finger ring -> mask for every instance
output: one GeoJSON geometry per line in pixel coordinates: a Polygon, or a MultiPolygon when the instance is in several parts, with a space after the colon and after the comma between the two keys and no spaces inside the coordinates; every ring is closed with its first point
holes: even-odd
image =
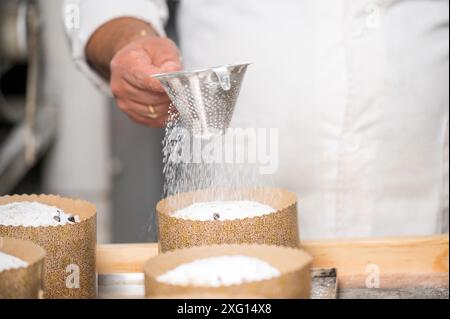
{"type": "Polygon", "coordinates": [[[148,112],[149,110],[148,117],[154,119],[155,119],[159,117],[155,110],[155,109],[152,105],[148,105],[148,112]]]}

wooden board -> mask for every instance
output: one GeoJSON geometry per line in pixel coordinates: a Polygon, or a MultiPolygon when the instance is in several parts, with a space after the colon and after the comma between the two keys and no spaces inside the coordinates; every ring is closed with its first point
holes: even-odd
{"type": "Polygon", "coordinates": [[[339,287],[366,287],[366,282],[379,272],[379,288],[413,287],[424,286],[448,286],[449,274],[449,238],[447,234],[438,236],[391,238],[359,240],[325,241],[304,242],[303,248],[314,256],[314,267],[323,268],[338,268],[339,287]]]}
{"type": "MultiPolygon", "coordinates": [[[[387,238],[375,239],[345,240],[302,241],[302,248],[309,252],[314,258],[313,268],[337,268],[339,287],[366,287],[366,280],[378,270],[380,288],[421,287],[431,286],[438,287],[448,287],[449,279],[449,235],[439,235],[435,236],[387,238]]],[[[99,274],[124,273],[131,273],[142,272],[143,264],[150,258],[158,254],[158,245],[154,243],[147,244],[122,244],[98,245],[97,252],[97,269],[99,274]]]]}

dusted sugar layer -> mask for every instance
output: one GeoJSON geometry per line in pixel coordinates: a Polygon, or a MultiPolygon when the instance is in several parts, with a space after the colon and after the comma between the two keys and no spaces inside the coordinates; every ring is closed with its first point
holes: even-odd
{"type": "Polygon", "coordinates": [[[9,226],[24,226],[29,227],[56,226],[75,223],[79,222],[79,217],[65,213],[63,210],[56,207],[36,202],[12,202],[4,205],[0,205],[0,225],[9,226]]]}
{"type": "Polygon", "coordinates": [[[239,255],[233,256],[224,256],[199,259],[192,262],[180,265],[164,274],[157,277],[157,281],[169,284],[187,286],[187,285],[209,287],[215,287],[235,285],[275,278],[280,276],[280,271],[268,263],[257,258],[239,255]]]}
{"type": "MultiPolygon", "coordinates": [[[[0,205],[4,205],[16,203],[36,202],[51,207],[55,207],[61,212],[72,215],[76,222],[67,222],[62,225],[43,227],[25,226],[7,226],[0,224],[0,236],[20,239],[33,242],[43,248],[46,252],[43,270],[43,297],[47,299],[66,299],[95,298],[97,289],[96,262],[96,207],[90,203],[85,201],[52,195],[32,195],[12,195],[0,197],[0,205]]],[[[19,256],[28,261],[25,254],[19,256]]],[[[14,251],[7,252],[15,255],[14,251]]]]}
{"type": "Polygon", "coordinates": [[[4,253],[0,251],[0,272],[12,269],[16,269],[28,267],[28,263],[21,259],[17,257],[4,253]]]}
{"type": "Polygon", "coordinates": [[[189,220],[207,221],[214,220],[235,220],[263,216],[275,212],[274,208],[258,202],[245,200],[246,201],[221,201],[199,202],[176,211],[171,215],[174,217],[189,220]]]}

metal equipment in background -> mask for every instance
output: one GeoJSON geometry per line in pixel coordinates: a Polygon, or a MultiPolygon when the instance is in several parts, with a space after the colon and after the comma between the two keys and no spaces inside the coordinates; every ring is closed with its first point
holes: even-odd
{"type": "MultiPolygon", "coordinates": [[[[26,63],[28,59],[28,4],[24,2],[17,3],[10,1],[0,2],[0,76],[15,64],[20,63],[26,63]]],[[[19,121],[22,117],[24,113],[24,105],[18,105],[13,101],[9,101],[4,95],[0,88],[0,119],[7,122],[12,123],[19,121]]]]}
{"type": "Polygon", "coordinates": [[[55,111],[39,102],[39,90],[40,42],[40,27],[38,10],[34,1],[19,1],[7,0],[0,2],[0,82],[5,72],[17,64],[26,64],[26,80],[24,84],[25,96],[18,96],[6,97],[0,86],[0,194],[4,194],[10,191],[36,162],[38,155],[42,154],[54,136],[55,128],[55,111]]]}

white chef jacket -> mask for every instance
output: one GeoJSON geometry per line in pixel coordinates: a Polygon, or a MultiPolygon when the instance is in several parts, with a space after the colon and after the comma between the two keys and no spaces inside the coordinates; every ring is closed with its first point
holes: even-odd
{"type": "MultiPolygon", "coordinates": [[[[274,177],[276,185],[298,192],[301,238],[354,237],[433,234],[448,231],[449,195],[449,2],[445,0],[371,0],[284,0],[185,0],[180,3],[177,19],[183,62],[187,69],[253,60],[243,85],[233,121],[235,126],[274,127],[279,129],[279,170],[274,177]]],[[[161,33],[168,14],[163,0],[74,0],[80,4],[81,28],[71,30],[72,53],[76,61],[91,77],[95,77],[85,64],[84,49],[87,41],[98,26],[113,18],[128,16],[146,20],[161,33]]]]}

